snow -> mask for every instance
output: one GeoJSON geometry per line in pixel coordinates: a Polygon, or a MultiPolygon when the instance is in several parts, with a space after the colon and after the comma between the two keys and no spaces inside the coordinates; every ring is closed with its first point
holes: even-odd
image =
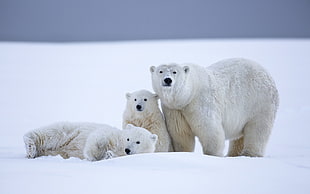
{"type": "Polygon", "coordinates": [[[44,43],[0,42],[0,131],[0,193],[46,193],[150,193],[193,193],[197,194],[202,193],[310,193],[310,131],[306,123],[310,114],[310,74],[310,39],[217,39],[212,40],[145,41],[127,42],[66,43],[44,43]],[[51,156],[32,159],[26,159],[22,136],[29,130],[58,121],[83,121],[104,123],[121,128],[123,112],[126,104],[125,93],[145,89],[152,90],[149,70],[149,66],[172,62],[182,63],[191,62],[207,66],[219,60],[230,57],[242,57],[254,60],[262,64],[275,79],[280,95],[280,106],[272,135],[264,158],[249,158],[245,157],[225,158],[202,155],[200,146],[198,142],[194,153],[158,153],[134,155],[102,161],[94,162],[72,158],[65,160],[58,156],[51,156]]]}

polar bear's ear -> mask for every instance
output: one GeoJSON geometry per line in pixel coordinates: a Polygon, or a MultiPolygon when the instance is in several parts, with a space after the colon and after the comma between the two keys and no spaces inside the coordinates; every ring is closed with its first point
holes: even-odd
{"type": "Polygon", "coordinates": [[[126,99],[128,100],[131,96],[131,94],[130,93],[126,93],[126,99]]]}
{"type": "Polygon", "coordinates": [[[188,66],[184,66],[183,69],[185,73],[188,73],[190,71],[190,67],[188,66]]]}
{"type": "Polygon", "coordinates": [[[155,71],[156,67],[155,66],[151,66],[150,68],[150,72],[153,73],[155,71]]]}
{"type": "Polygon", "coordinates": [[[126,128],[124,129],[130,129],[134,128],[134,125],[130,124],[127,124],[126,128]]]}
{"type": "Polygon", "coordinates": [[[153,96],[157,101],[159,98],[158,94],[153,94],[153,96]]]}
{"type": "Polygon", "coordinates": [[[151,134],[151,136],[150,137],[153,142],[156,143],[158,139],[158,136],[155,134],[151,134]]]}

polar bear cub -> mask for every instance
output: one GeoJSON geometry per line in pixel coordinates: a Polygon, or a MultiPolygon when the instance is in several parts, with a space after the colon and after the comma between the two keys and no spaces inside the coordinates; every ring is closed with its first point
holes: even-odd
{"type": "Polygon", "coordinates": [[[150,132],[158,135],[158,139],[155,152],[162,152],[173,151],[173,150],[169,134],[166,127],[165,121],[163,115],[160,110],[158,104],[158,95],[150,92],[146,90],[141,90],[131,93],[127,93],[126,96],[127,100],[127,104],[125,110],[123,114],[123,128],[128,124],[132,124],[136,126],[142,127],[150,131],[150,132]]]}
{"type": "Polygon", "coordinates": [[[149,152],[154,152],[157,140],[157,136],[144,129],[129,125],[123,131],[105,124],[87,123],[59,122],[30,131],[24,135],[24,140],[27,156],[29,158],[35,158],[40,156],[55,155],[59,155],[64,158],[75,157],[92,161],[102,160],[125,155],[149,152]],[[139,146],[133,148],[127,139],[132,137],[136,137],[135,140],[140,142],[139,146]],[[129,154],[126,150],[131,148],[129,154]],[[138,136],[141,139],[137,139],[138,136]]]}
{"type": "Polygon", "coordinates": [[[159,137],[155,134],[150,133],[149,131],[144,128],[133,126],[135,125],[129,124],[128,124],[122,133],[125,140],[125,152],[127,155],[143,153],[151,153],[155,151],[156,147],[156,143],[159,137]]]}

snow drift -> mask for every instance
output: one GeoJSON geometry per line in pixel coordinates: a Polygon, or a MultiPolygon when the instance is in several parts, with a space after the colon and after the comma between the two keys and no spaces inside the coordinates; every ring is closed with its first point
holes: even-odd
{"type": "Polygon", "coordinates": [[[18,43],[0,42],[0,131],[0,193],[136,193],[237,193],[310,193],[310,163],[310,133],[307,121],[310,114],[309,57],[310,39],[291,40],[281,39],[276,40],[268,39],[247,40],[197,40],[175,41],[150,41],[130,42],[53,44],[47,43],[18,43]],[[222,158],[202,155],[198,141],[195,153],[160,153],[133,155],[104,161],[94,162],[72,158],[65,160],[58,156],[33,159],[26,159],[22,136],[29,130],[58,121],[82,121],[104,123],[121,128],[122,116],[126,102],[125,93],[141,89],[152,90],[149,70],[149,66],[172,62],[190,62],[207,66],[219,60],[232,57],[243,57],[257,61],[269,71],[275,80],[280,94],[280,106],[274,128],[267,149],[266,157],[262,158],[239,157],[235,158],[222,158]]]}

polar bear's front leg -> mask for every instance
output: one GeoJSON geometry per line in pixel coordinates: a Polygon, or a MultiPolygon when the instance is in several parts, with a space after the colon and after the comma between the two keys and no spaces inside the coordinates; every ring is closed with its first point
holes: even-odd
{"type": "Polygon", "coordinates": [[[223,156],[223,152],[225,145],[225,134],[222,127],[221,123],[215,123],[215,122],[208,119],[204,119],[204,121],[200,123],[196,122],[191,123],[191,127],[193,131],[197,136],[201,144],[203,149],[203,153],[206,155],[221,156],[223,156]]]}
{"type": "Polygon", "coordinates": [[[104,159],[105,159],[106,155],[108,142],[109,142],[107,138],[101,134],[99,134],[95,132],[94,132],[90,134],[86,141],[85,146],[83,152],[84,157],[88,160],[91,161],[98,161],[104,159]]]}
{"type": "Polygon", "coordinates": [[[174,151],[179,152],[193,152],[195,147],[195,138],[187,122],[181,112],[182,111],[176,110],[172,110],[167,108],[163,106],[162,108],[166,121],[167,128],[171,138],[174,149],[174,151]]]}

